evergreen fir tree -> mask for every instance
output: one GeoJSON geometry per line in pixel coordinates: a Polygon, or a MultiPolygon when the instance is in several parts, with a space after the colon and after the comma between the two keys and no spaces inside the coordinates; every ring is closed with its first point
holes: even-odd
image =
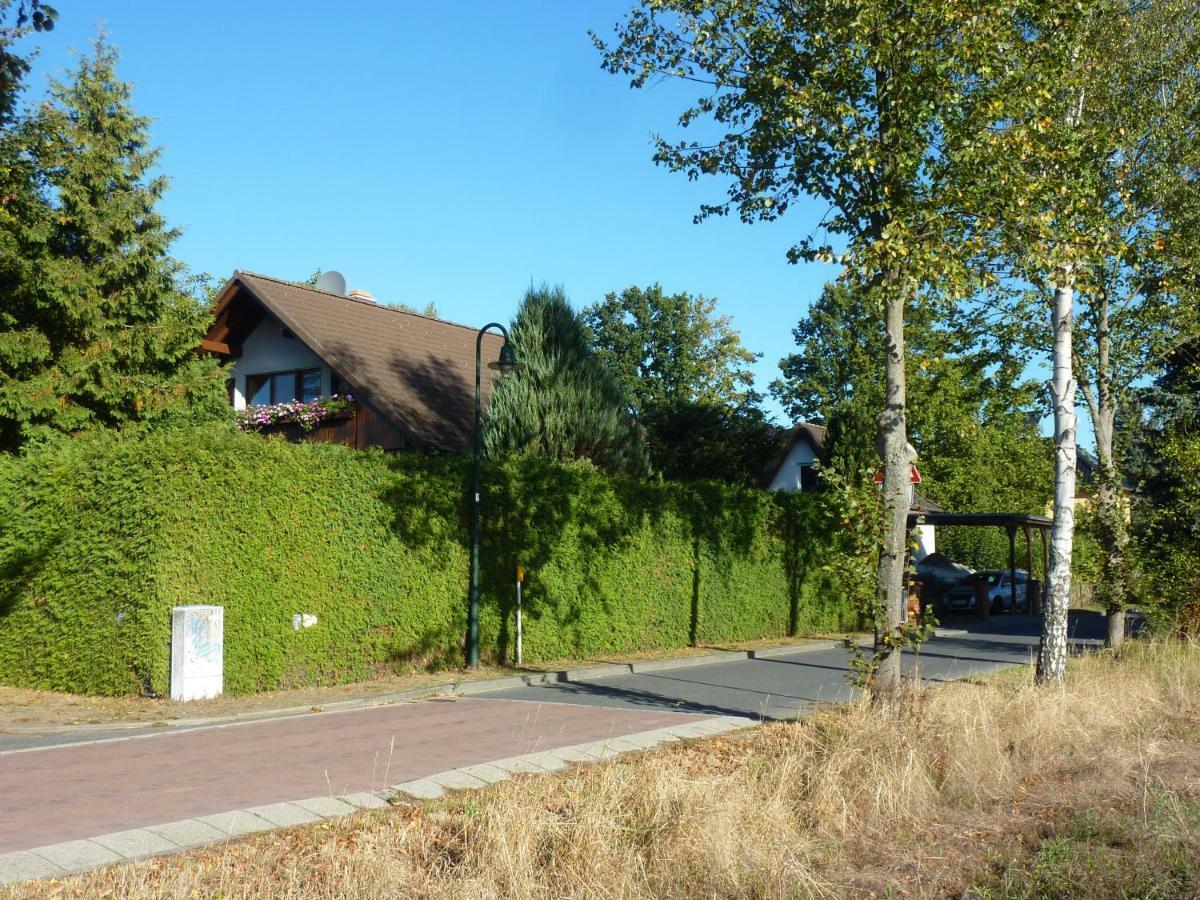
{"type": "Polygon", "coordinates": [[[51,98],[29,120],[5,132],[0,153],[12,165],[6,179],[17,179],[21,206],[6,212],[7,233],[0,246],[0,448],[13,451],[39,435],[160,419],[178,413],[221,409],[223,373],[215,361],[195,354],[208,314],[186,289],[184,268],[168,252],[179,232],[168,227],[156,207],[167,181],[153,172],[160,153],[149,144],[149,120],[132,111],[129,85],[116,77],[117,52],[100,38],[90,55],[82,58],[69,83],[52,82],[51,98]]]}
{"type": "Polygon", "coordinates": [[[631,415],[620,388],[591,353],[583,323],[571,307],[561,287],[544,287],[528,290],[511,328],[511,341],[524,368],[496,382],[488,408],[484,436],[486,451],[492,457],[513,453],[536,455],[558,460],[586,459],[607,472],[645,475],[650,469],[642,432],[631,415]]]}

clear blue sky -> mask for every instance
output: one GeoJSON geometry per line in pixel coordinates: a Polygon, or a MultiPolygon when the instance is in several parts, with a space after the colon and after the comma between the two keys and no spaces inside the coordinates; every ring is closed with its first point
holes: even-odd
{"type": "Polygon", "coordinates": [[[608,35],[629,6],[628,0],[523,0],[455,3],[195,2],[57,0],[60,17],[56,31],[32,39],[41,47],[29,93],[35,98],[50,73],[71,67],[70,48],[86,47],[101,23],[122,53],[121,76],[134,84],[135,107],[156,120],[152,130],[172,185],[163,210],[184,232],[175,253],[194,270],[226,276],[236,267],[301,280],[317,268],[336,269],[383,301],[435,303],[444,317],[472,324],[509,319],[529,281],[562,282],[577,307],[627,285],[661,282],[666,289],[716,296],[750,349],[765,354],[757,369],[761,391],[777,373],[777,361],[793,347],[790,331],[833,272],[832,267],[786,264],[785,253],[820,217],[816,204],[798,204],[779,223],[745,225],[734,219],[691,223],[699,202],[720,198],[724,184],[714,179],[695,184],[651,164],[651,134],[671,128],[687,97],[678,84],[633,92],[625,80],[602,72],[587,29],[608,35]]]}

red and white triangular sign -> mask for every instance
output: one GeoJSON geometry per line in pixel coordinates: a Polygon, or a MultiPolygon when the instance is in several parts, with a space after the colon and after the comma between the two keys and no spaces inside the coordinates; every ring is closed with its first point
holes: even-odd
{"type": "MultiPolygon", "coordinates": [[[[910,472],[909,483],[914,485],[922,482],[922,478],[915,465],[910,465],[910,472]]],[[[873,477],[873,483],[881,486],[884,482],[884,471],[882,466],[878,466],[873,477]]]]}

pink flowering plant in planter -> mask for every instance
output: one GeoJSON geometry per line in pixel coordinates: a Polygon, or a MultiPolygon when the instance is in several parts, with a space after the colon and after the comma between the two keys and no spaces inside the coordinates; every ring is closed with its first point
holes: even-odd
{"type": "Polygon", "coordinates": [[[291,401],[271,405],[250,407],[236,412],[235,419],[238,428],[242,430],[258,430],[267,426],[283,423],[297,423],[306,431],[311,431],[324,421],[354,416],[356,409],[353,396],[349,395],[324,397],[311,401],[291,401]]]}

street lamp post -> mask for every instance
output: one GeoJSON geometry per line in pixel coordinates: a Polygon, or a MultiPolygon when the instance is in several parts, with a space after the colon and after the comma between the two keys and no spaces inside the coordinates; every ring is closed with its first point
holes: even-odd
{"type": "Polygon", "coordinates": [[[467,646],[467,663],[472,668],[479,668],[479,579],[482,433],[481,429],[481,356],[482,340],[485,333],[494,328],[498,329],[505,338],[498,359],[488,363],[488,367],[504,375],[520,369],[522,364],[518,361],[510,344],[507,331],[501,323],[492,322],[480,329],[477,336],[475,376],[474,461],[473,467],[471,533],[467,646]]]}

